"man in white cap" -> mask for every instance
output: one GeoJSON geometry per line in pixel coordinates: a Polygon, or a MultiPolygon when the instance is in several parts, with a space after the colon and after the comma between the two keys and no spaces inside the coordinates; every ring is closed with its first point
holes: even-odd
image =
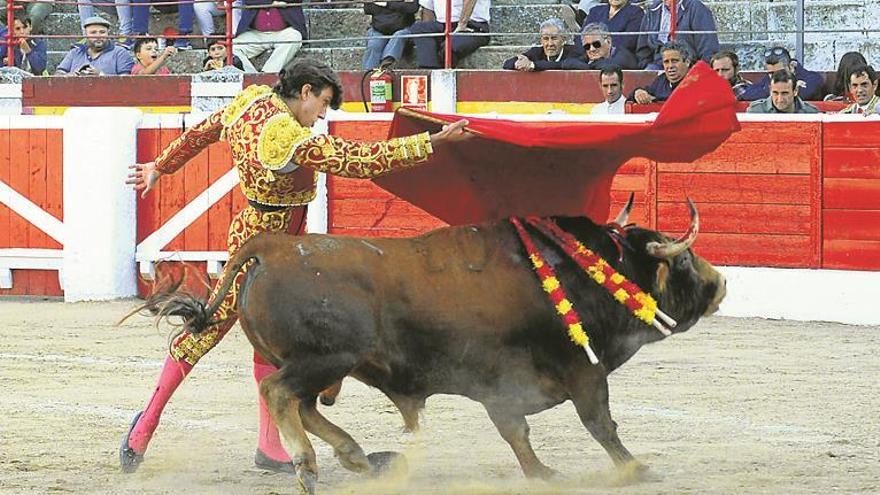
{"type": "Polygon", "coordinates": [[[130,52],[123,48],[114,44],[112,40],[108,38],[110,25],[109,21],[95,15],[84,22],[86,40],[84,44],[77,44],[70,50],[56,69],[55,75],[111,75],[130,74],[134,61],[130,52]]]}

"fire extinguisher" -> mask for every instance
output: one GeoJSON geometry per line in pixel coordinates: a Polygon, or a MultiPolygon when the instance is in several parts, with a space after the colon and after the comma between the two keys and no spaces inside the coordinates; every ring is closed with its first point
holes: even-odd
{"type": "Polygon", "coordinates": [[[393,111],[393,101],[392,86],[393,76],[390,69],[380,67],[371,71],[367,71],[364,75],[365,79],[369,75],[369,84],[370,104],[368,109],[366,99],[363,93],[364,84],[361,85],[362,95],[365,111],[370,112],[389,112],[393,111]]]}

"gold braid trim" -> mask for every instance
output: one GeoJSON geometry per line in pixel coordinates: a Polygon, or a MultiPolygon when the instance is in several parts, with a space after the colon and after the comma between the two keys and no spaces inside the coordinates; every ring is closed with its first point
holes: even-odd
{"type": "Polygon", "coordinates": [[[269,86],[261,85],[251,85],[238,94],[226,108],[223,113],[222,120],[224,127],[228,127],[244,115],[248,108],[256,102],[274,93],[269,86]]]}
{"type": "Polygon", "coordinates": [[[257,159],[264,168],[273,171],[280,169],[287,165],[291,160],[297,147],[312,135],[311,130],[301,125],[288,113],[281,113],[270,117],[263,127],[257,141],[257,159]]]}

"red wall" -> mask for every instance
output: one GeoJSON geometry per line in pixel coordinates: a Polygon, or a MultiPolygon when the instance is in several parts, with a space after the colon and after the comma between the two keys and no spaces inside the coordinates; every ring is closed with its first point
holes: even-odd
{"type": "MultiPolygon", "coordinates": [[[[612,185],[612,212],[616,212],[631,192],[636,192],[636,207],[631,218],[638,223],[672,234],[679,234],[689,222],[684,198],[689,197],[697,203],[702,218],[698,251],[715,263],[724,265],[814,268],[880,269],[880,123],[743,122],[743,129],[716,150],[694,163],[660,163],[644,159],[633,159],[621,168],[612,185]]],[[[331,177],[330,232],[341,234],[406,236],[437,228],[442,222],[368,182],[331,177]]],[[[353,139],[380,139],[386,135],[388,123],[349,123],[334,123],[334,133],[353,139]]]]}
{"type": "Polygon", "coordinates": [[[823,138],[823,169],[822,190],[824,198],[823,221],[824,227],[822,249],[823,267],[845,269],[880,269],[880,122],[867,122],[856,125],[841,123],[825,123],[823,138]]]}
{"type": "MultiPolygon", "coordinates": [[[[0,180],[58,219],[62,219],[62,131],[58,129],[0,129],[0,180]]],[[[0,203],[0,248],[38,248],[61,249],[61,245],[4,205],[0,203]]],[[[13,270],[13,289],[0,289],[0,295],[62,295],[57,270],[13,270]]]]}

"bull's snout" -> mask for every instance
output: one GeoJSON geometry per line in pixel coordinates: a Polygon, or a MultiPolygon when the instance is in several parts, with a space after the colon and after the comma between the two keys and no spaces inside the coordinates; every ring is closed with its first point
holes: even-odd
{"type": "Polygon", "coordinates": [[[704,315],[705,317],[715,313],[720,307],[722,301],[726,295],[727,291],[726,286],[726,278],[719,272],[717,272],[717,287],[716,292],[704,315]]]}

